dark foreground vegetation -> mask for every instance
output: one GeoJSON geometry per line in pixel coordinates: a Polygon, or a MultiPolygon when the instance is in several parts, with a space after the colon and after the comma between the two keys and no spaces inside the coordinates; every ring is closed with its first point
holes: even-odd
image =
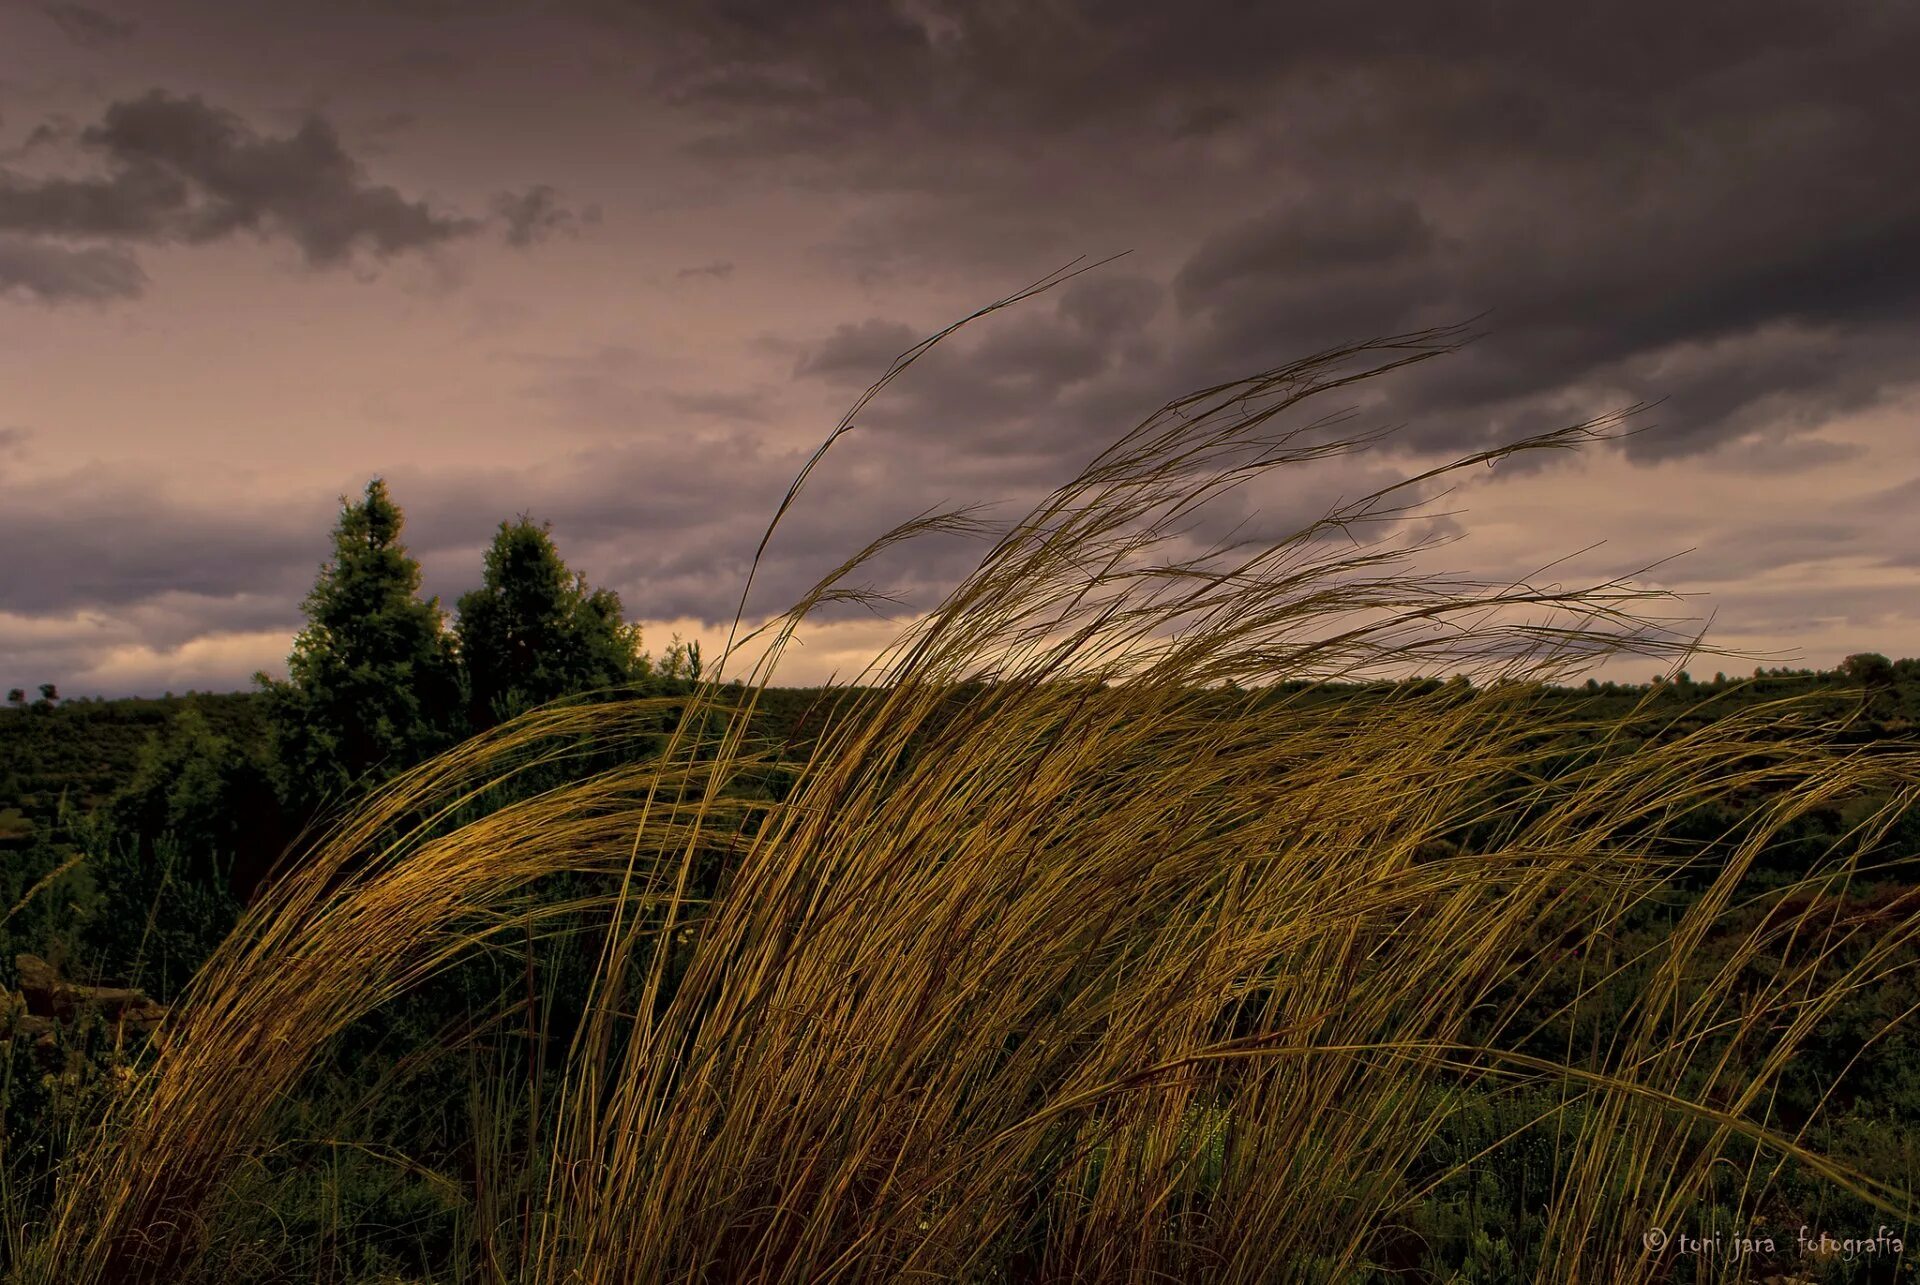
{"type": "MultiPolygon", "coordinates": [[[[1271,547],[1186,553],[1165,520],[1243,475],[1349,449],[1275,417],[1345,381],[1444,351],[1429,334],[1332,353],[1170,406],[990,546],[977,571],[851,688],[803,692],[764,685],[794,624],[844,590],[830,581],[712,675],[687,648],[649,660],[614,599],[569,574],[541,528],[507,523],[453,623],[422,599],[383,487],[347,504],[286,679],[253,693],[132,701],[17,700],[0,726],[0,1204],[5,1278],[16,1282],[1082,1280],[1364,1281],[1905,1280],[1919,1155],[1920,662],[1860,654],[1841,668],[1622,686],[1572,682],[1578,664],[1614,651],[1697,665],[1623,587],[1477,586],[1415,574],[1402,551],[1343,534],[1400,501],[1390,490],[1271,547]]],[[[898,534],[971,529],[970,519],[932,517],[898,534]]],[[[1577,444],[1580,428],[1489,454],[1577,444]]]]}

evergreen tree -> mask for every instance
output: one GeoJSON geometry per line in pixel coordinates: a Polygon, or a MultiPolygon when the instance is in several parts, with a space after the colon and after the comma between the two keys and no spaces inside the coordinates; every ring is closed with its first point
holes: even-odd
{"type": "Polygon", "coordinates": [[[697,683],[704,671],[699,640],[684,641],[675,633],[657,666],[659,676],[671,680],[697,683]]]}
{"type": "Polygon", "coordinates": [[[420,599],[420,568],[399,540],[404,518],[381,479],[374,479],[359,502],[345,499],[333,537],[334,551],[303,606],[308,623],[296,639],[285,682],[257,676],[267,695],[267,712],[285,796],[298,812],[414,765],[458,738],[461,702],[454,646],[437,599],[420,599]]]}
{"type": "Polygon", "coordinates": [[[525,518],[502,523],[486,555],[483,586],[459,599],[457,635],[469,700],[469,718],[476,729],[488,727],[515,714],[565,695],[628,684],[646,675],[638,628],[624,622],[620,598],[610,590],[590,590],[583,575],[570,572],[558,553],[548,527],[525,518]]]}

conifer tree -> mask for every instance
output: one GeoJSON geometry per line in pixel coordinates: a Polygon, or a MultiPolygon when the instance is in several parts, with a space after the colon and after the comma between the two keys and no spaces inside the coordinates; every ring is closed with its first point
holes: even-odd
{"type": "Polygon", "coordinates": [[[333,537],[334,551],[303,606],[308,623],[296,638],[285,682],[257,676],[266,691],[277,765],[289,803],[310,806],[392,775],[453,742],[461,729],[461,697],[453,642],[437,599],[420,599],[421,570],[399,539],[405,518],[381,479],[374,479],[358,501],[345,499],[333,537]]]}
{"type": "Polygon", "coordinates": [[[619,596],[608,589],[590,590],[584,576],[570,571],[560,556],[547,524],[536,524],[525,516],[502,523],[486,555],[483,585],[459,599],[457,634],[473,727],[485,728],[532,707],[566,695],[628,684],[646,675],[638,628],[624,622],[619,596]]]}

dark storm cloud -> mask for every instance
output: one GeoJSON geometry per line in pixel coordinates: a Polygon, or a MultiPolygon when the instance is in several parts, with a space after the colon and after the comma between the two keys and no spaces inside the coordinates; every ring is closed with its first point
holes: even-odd
{"type": "Polygon", "coordinates": [[[234,115],[211,107],[198,97],[174,97],[156,89],[142,98],[111,104],[101,124],[86,131],[83,141],[105,153],[120,170],[109,182],[119,184],[131,176],[147,179],[136,187],[146,200],[133,202],[133,214],[190,241],[211,240],[240,231],[278,232],[295,241],[311,266],[332,266],[363,246],[382,256],[433,246],[475,231],[474,220],[434,213],[424,202],[406,199],[393,187],[366,182],[360,163],[347,154],[333,126],[321,117],[310,116],[294,134],[280,137],[258,136],[234,115]]]}
{"type": "MultiPolygon", "coordinates": [[[[109,105],[100,121],[76,135],[82,150],[105,161],[106,172],[95,177],[34,179],[0,169],[0,235],[11,235],[0,252],[0,285],[44,300],[120,298],[137,293],[143,280],[133,260],[117,245],[73,251],[49,244],[50,239],[99,239],[122,243],[211,242],[242,233],[291,240],[311,268],[337,267],[361,251],[382,258],[431,249],[476,234],[482,221],[435,209],[367,176],[330,121],[312,114],[290,135],[265,135],[199,97],[155,91],[109,105]]],[[[577,213],[561,206],[552,187],[537,185],[519,193],[502,193],[494,205],[509,244],[522,247],[599,217],[596,209],[577,213]]]]}
{"type": "Polygon", "coordinates": [[[1903,337],[1920,311],[1920,179],[1892,178],[1856,214],[1843,198],[1801,192],[1783,209],[1763,168],[1702,156],[1697,163],[1722,185],[1716,196],[1677,185],[1665,201],[1608,214],[1575,210],[1572,230],[1529,211],[1519,197],[1506,211],[1480,212],[1442,227],[1393,198],[1378,198],[1370,210],[1336,193],[1317,215],[1286,208],[1219,232],[1202,243],[1175,278],[1176,297],[1197,325],[1184,337],[1193,356],[1216,365],[1247,361],[1259,353],[1485,314],[1494,338],[1459,359],[1419,372],[1396,405],[1431,420],[1423,435],[1435,445],[1481,443],[1532,411],[1558,411],[1569,390],[1586,386],[1619,402],[1668,399],[1662,418],[1674,428],[1635,439],[1630,448],[1648,458],[1694,450],[1786,418],[1770,412],[1789,408],[1799,420],[1860,409],[1888,386],[1915,378],[1914,346],[1903,337]],[[1321,230],[1340,230],[1351,239],[1335,244],[1321,230]]]}
{"type": "Polygon", "coordinates": [[[24,160],[45,149],[55,148],[72,142],[80,134],[80,125],[65,116],[54,116],[35,125],[18,146],[0,149],[0,163],[24,160]]]}
{"type": "MultiPolygon", "coordinates": [[[[1639,459],[1687,453],[1858,408],[1914,379],[1913,352],[1899,340],[1920,321],[1920,171],[1904,161],[1920,128],[1913,50],[1920,49],[1920,10],[1908,5],[1769,0],[1735,9],[1633,1],[1581,9],[1484,1],[1375,10],[1331,0],[1291,5],[1168,6],[1152,0],[970,1],[572,0],[561,5],[505,4],[521,17],[570,11],[629,43],[599,64],[680,107],[696,131],[687,156],[800,167],[808,184],[854,190],[832,261],[864,282],[907,281],[915,264],[1051,266],[1054,251],[1103,253],[1121,242],[1175,261],[1157,275],[1176,303],[1160,368],[1113,362],[1107,377],[1182,388],[1245,373],[1337,342],[1484,315],[1491,340],[1405,380],[1385,409],[1410,423],[1408,442],[1461,450],[1553,421],[1664,398],[1660,429],[1628,442],[1639,459]]],[[[863,330],[816,351],[803,373],[872,362],[862,343],[900,339],[863,330]]],[[[501,15],[503,4],[446,2],[402,12],[501,15]]]]}
{"type": "Polygon", "coordinates": [[[1376,148],[1441,139],[1449,151],[1520,147],[1543,153],[1659,141],[1665,129],[1649,111],[1692,99],[1702,109],[1757,100],[1757,79],[1813,63],[1821,84],[1857,104],[1873,103],[1909,60],[1897,43],[1913,31],[1913,16],[1898,6],[1771,0],[1738,8],[1659,5],[1643,0],[1586,9],[1572,22],[1559,6],[1511,6],[1492,0],[1449,6],[1398,5],[1385,12],[1328,0],[1281,6],[1169,6],[1153,0],[1077,0],[1045,5],[967,0],[828,0],[803,6],[768,0],[713,5],[696,0],[579,0],[578,9],[638,25],[671,43],[659,74],[675,92],[717,109],[737,108],[742,129],[791,138],[798,117],[887,128],[903,120],[952,130],[1047,129],[1156,123],[1170,132],[1203,135],[1259,115],[1273,93],[1306,82],[1333,100],[1353,81],[1365,81],[1365,101],[1338,105],[1355,119],[1334,125],[1410,124],[1411,136],[1377,132],[1376,148]],[[780,123],[755,117],[777,108],[780,123]]]}
{"type": "Polygon", "coordinates": [[[1401,196],[1331,193],[1298,197],[1248,220],[1222,228],[1201,241],[1172,279],[1172,294],[1187,326],[1183,335],[1196,358],[1255,367],[1285,352],[1304,353],[1373,333],[1394,333],[1465,318],[1471,308],[1451,290],[1454,269],[1441,250],[1441,236],[1415,203],[1401,196]]]}
{"type": "Polygon", "coordinates": [[[1276,279],[1293,281],[1304,277],[1340,281],[1351,273],[1390,270],[1428,258],[1436,238],[1433,228],[1413,201],[1398,196],[1375,196],[1360,202],[1343,198],[1281,207],[1215,234],[1200,245],[1173,280],[1175,297],[1185,309],[1231,310],[1241,292],[1270,296],[1276,279]]]}
{"type": "Polygon", "coordinates": [[[35,184],[11,175],[0,175],[0,227],[31,234],[92,237],[156,238],[166,232],[186,210],[192,199],[188,185],[176,174],[151,163],[127,167],[104,179],[52,179],[35,184]]]}
{"type": "Polygon", "coordinates": [[[37,7],[41,12],[53,21],[68,38],[78,45],[89,48],[106,46],[128,39],[138,30],[138,24],[128,19],[68,0],[46,0],[37,7]]]}
{"type": "MultiPolygon", "coordinates": [[[[1166,291],[1145,278],[1093,272],[997,315],[973,321],[916,359],[859,417],[860,425],[885,433],[886,449],[903,449],[903,443],[931,439],[947,443],[946,470],[965,469],[976,481],[1010,483],[1031,476],[1035,468],[1070,471],[1176,397],[1200,386],[1171,364],[1161,344],[1143,333],[1166,291]]],[[[792,367],[797,378],[828,383],[850,399],[882,376],[896,358],[928,337],[934,329],[871,317],[862,323],[842,325],[803,348],[792,367]]]]}
{"type": "MultiPolygon", "coordinates": [[[[886,450],[900,450],[904,439],[940,438],[957,454],[976,453],[988,459],[1002,458],[1009,472],[1024,471],[1036,456],[1062,463],[1085,450],[1094,436],[1115,436],[1129,426],[1087,421],[1080,401],[1090,393],[1111,393],[1111,386],[1088,384],[1121,357],[1119,349],[1049,310],[991,319],[948,339],[918,358],[859,418],[860,425],[888,433],[886,450]]],[[[925,339],[930,331],[876,318],[841,326],[802,355],[795,367],[797,377],[825,381],[851,398],[880,378],[899,355],[925,339]]]]}
{"type": "MultiPolygon", "coordinates": [[[[1408,441],[1457,450],[1548,420],[1663,398],[1662,429],[1630,440],[1635,456],[1653,459],[1860,408],[1917,376],[1910,335],[1920,320],[1920,171],[1903,161],[1920,132],[1919,9],[1777,0],[1746,8],[1589,5],[1572,24],[1559,6],[1397,6],[1386,15],[1350,5],[1174,6],[1131,0],[1049,5],[831,2],[807,7],[743,0],[743,4],[593,5],[666,41],[659,83],[714,125],[705,149],[811,165],[813,177],[875,192],[929,193],[863,216],[857,253],[880,265],[903,255],[995,255],[1043,235],[1093,251],[1077,186],[1136,212],[1187,251],[1168,282],[1182,319],[1164,374],[1168,386],[1227,377],[1344,340],[1484,315],[1491,340],[1410,380],[1389,409],[1414,424],[1408,441]],[[1208,221],[1169,210],[1241,203],[1265,195],[1264,208],[1208,221]],[[1023,239],[991,211],[1050,202],[1023,239]],[[1208,159],[1224,139],[1239,160],[1208,159]]],[[[805,373],[822,374],[865,336],[845,334],[816,354],[805,373]]]]}

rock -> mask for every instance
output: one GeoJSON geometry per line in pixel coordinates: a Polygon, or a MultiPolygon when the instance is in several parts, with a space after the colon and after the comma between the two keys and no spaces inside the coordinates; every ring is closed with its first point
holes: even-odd
{"type": "Polygon", "coordinates": [[[23,994],[0,988],[0,1043],[17,1039],[32,1042],[43,1061],[50,1056],[55,1047],[56,1023],[52,1018],[30,1014],[23,994]]]}
{"type": "Polygon", "coordinates": [[[29,1019],[37,1018],[51,1021],[69,1021],[81,1011],[94,1010],[133,1031],[150,1032],[166,1015],[166,1008],[138,989],[90,986],[68,981],[47,961],[31,954],[19,954],[15,960],[25,1009],[29,1019]]]}

